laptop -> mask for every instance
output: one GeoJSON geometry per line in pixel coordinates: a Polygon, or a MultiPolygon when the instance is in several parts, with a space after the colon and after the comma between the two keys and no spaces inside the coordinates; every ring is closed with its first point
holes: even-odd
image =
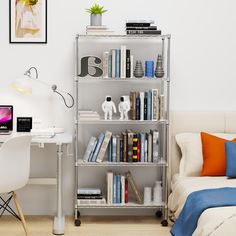
{"type": "Polygon", "coordinates": [[[11,134],[13,129],[13,106],[11,105],[0,105],[0,135],[3,134],[11,134]]]}

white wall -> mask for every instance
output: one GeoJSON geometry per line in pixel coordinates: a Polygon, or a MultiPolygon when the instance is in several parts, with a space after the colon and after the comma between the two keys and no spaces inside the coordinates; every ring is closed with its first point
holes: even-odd
{"type": "MultiPolygon", "coordinates": [[[[104,23],[117,32],[123,32],[125,19],[154,19],[159,27],[163,32],[172,34],[171,63],[172,94],[171,99],[171,110],[235,110],[236,106],[235,100],[236,72],[234,64],[236,60],[236,36],[234,24],[236,20],[235,10],[236,4],[234,0],[211,0],[205,1],[181,0],[177,1],[167,0],[151,0],[147,1],[135,0],[123,1],[101,0],[109,11],[104,16],[104,23]]],[[[83,10],[94,1],[76,0],[48,0],[48,43],[44,45],[19,45],[9,44],[9,10],[8,1],[0,0],[0,7],[0,88],[0,103],[13,104],[15,109],[15,115],[36,116],[41,118],[45,126],[52,125],[62,126],[68,131],[73,132],[73,110],[68,110],[63,104],[60,98],[54,95],[46,87],[36,87],[34,95],[27,98],[10,90],[9,83],[31,65],[37,66],[39,70],[40,79],[50,83],[57,83],[59,87],[74,93],[73,77],[74,73],[74,37],[77,32],[82,33],[89,22],[89,15],[83,10]]],[[[50,187],[28,187],[20,192],[21,199],[25,212],[29,214],[53,214],[55,205],[54,198],[55,189],[50,187]]],[[[44,150],[33,149],[32,175],[44,175],[53,176],[55,168],[55,157],[53,147],[48,147],[44,150]],[[48,162],[47,168],[42,164],[48,162]]],[[[72,213],[73,171],[73,161],[65,158],[64,163],[64,201],[66,214],[72,213]]]]}

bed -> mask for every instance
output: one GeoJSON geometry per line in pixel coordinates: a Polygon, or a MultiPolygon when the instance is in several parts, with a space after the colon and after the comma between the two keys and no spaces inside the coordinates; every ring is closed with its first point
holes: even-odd
{"type": "MultiPolygon", "coordinates": [[[[169,186],[171,186],[171,193],[169,197],[168,205],[174,219],[178,218],[181,211],[189,194],[198,190],[218,188],[229,187],[236,188],[236,179],[229,179],[225,176],[215,177],[200,177],[198,173],[194,173],[192,169],[188,174],[187,172],[183,174],[183,163],[181,163],[181,158],[182,154],[176,142],[175,135],[181,133],[197,133],[204,131],[211,133],[219,133],[223,135],[223,138],[226,133],[233,136],[236,134],[236,112],[172,112],[171,129],[171,146],[170,150],[171,162],[171,172],[169,178],[169,186]],[[192,177],[189,173],[192,173],[192,177]]],[[[236,206],[229,206],[227,207],[222,207],[210,208],[204,211],[200,216],[198,220],[197,227],[192,236],[202,236],[209,235],[213,236],[222,235],[228,235],[226,236],[236,235],[236,206]]],[[[192,163],[192,165],[199,165],[202,163],[192,163]]]]}

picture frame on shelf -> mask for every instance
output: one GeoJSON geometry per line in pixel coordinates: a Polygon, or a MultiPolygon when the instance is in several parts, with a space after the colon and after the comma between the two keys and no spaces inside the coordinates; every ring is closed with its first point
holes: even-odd
{"type": "Polygon", "coordinates": [[[47,44],[47,0],[9,0],[9,43],[38,43],[47,44]]]}

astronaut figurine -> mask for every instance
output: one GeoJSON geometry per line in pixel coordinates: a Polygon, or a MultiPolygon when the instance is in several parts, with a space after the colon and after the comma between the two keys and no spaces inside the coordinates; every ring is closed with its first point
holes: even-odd
{"type": "Polygon", "coordinates": [[[120,114],[120,120],[128,120],[128,112],[129,112],[131,107],[130,102],[129,96],[121,96],[120,98],[120,102],[118,107],[120,114]]]}
{"type": "Polygon", "coordinates": [[[111,98],[111,96],[107,96],[106,95],[105,100],[102,104],[102,109],[104,113],[104,116],[105,120],[110,119],[108,120],[112,120],[112,117],[113,109],[115,114],[117,112],[116,109],[115,105],[111,98]]]}

